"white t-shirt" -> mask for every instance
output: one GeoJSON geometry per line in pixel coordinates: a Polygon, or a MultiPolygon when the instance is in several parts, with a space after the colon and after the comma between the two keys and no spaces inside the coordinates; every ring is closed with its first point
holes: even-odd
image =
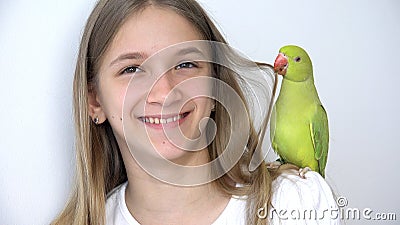
{"type": "MultiPolygon", "coordinates": [[[[275,179],[272,184],[272,197],[271,202],[273,207],[266,217],[264,209],[257,210],[260,217],[270,220],[269,224],[280,224],[284,225],[295,224],[323,224],[336,225],[341,223],[336,212],[337,206],[331,190],[323,178],[316,172],[310,171],[305,174],[306,179],[302,179],[298,175],[290,174],[284,174],[275,179]]],[[[125,190],[128,183],[124,183],[112,191],[106,201],[106,225],[140,225],[130,213],[125,202],[125,190]]],[[[233,196],[222,213],[211,225],[245,225],[246,197],[241,197],[233,196]]]]}

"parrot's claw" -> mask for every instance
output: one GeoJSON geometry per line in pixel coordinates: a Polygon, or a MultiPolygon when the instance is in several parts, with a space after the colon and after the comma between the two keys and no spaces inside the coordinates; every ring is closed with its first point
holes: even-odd
{"type": "Polygon", "coordinates": [[[277,169],[282,165],[281,162],[277,161],[275,161],[267,163],[267,168],[270,169],[277,169]]]}
{"type": "Polygon", "coordinates": [[[303,168],[300,168],[299,171],[299,176],[304,179],[306,179],[305,174],[310,171],[312,171],[311,168],[307,167],[303,168]]]}

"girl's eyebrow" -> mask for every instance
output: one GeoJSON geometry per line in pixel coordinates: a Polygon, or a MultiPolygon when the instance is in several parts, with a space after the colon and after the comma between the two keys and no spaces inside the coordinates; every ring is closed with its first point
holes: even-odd
{"type": "MultiPolygon", "coordinates": [[[[112,61],[109,66],[111,67],[120,62],[126,60],[133,60],[131,59],[139,60],[143,60],[149,57],[144,53],[142,52],[128,52],[130,53],[126,53],[122,54],[112,61]]],[[[203,52],[199,49],[195,47],[187,47],[189,48],[184,48],[179,50],[175,55],[178,56],[180,55],[195,54],[201,55],[203,58],[204,56],[203,52]]]]}
{"type": "Polygon", "coordinates": [[[204,56],[203,52],[199,49],[195,47],[187,47],[189,48],[184,48],[180,50],[175,54],[178,55],[185,55],[194,53],[204,56]]]}
{"type": "Polygon", "coordinates": [[[121,61],[135,59],[139,60],[143,60],[143,59],[147,58],[145,54],[142,52],[132,52],[128,53],[125,53],[119,56],[109,64],[110,67],[116,64],[121,61]]]}

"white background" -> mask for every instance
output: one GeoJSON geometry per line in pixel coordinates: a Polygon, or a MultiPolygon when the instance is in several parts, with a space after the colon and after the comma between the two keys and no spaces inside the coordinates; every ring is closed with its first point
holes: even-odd
{"type": "MultiPolygon", "coordinates": [[[[400,3],[396,0],[364,1],[360,0],[310,1],[281,1],[249,0],[239,4],[229,0],[200,0],[216,21],[231,44],[254,60],[272,63],[280,47],[287,44],[295,44],[305,47],[313,60],[316,85],[321,99],[328,112],[331,132],[327,179],[337,194],[347,197],[349,203],[348,207],[371,208],[375,212],[396,212],[398,221],[359,221],[349,220],[346,224],[398,224],[400,219],[400,196],[398,192],[400,176],[398,171],[400,131],[399,107],[400,59],[400,3]]],[[[66,1],[42,0],[36,1],[20,0],[8,1],[0,0],[0,125],[0,225],[48,224],[62,208],[68,196],[74,171],[72,109],[72,79],[80,36],[86,19],[95,1],[72,0],[66,1]]]]}

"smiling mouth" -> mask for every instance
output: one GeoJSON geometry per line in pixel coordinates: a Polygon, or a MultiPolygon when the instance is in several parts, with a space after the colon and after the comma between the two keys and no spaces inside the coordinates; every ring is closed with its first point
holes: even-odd
{"type": "Polygon", "coordinates": [[[139,117],[138,119],[143,122],[145,123],[152,124],[167,124],[179,121],[183,119],[189,115],[190,113],[191,112],[186,112],[175,116],[165,117],[158,116],[156,117],[139,117]]]}

